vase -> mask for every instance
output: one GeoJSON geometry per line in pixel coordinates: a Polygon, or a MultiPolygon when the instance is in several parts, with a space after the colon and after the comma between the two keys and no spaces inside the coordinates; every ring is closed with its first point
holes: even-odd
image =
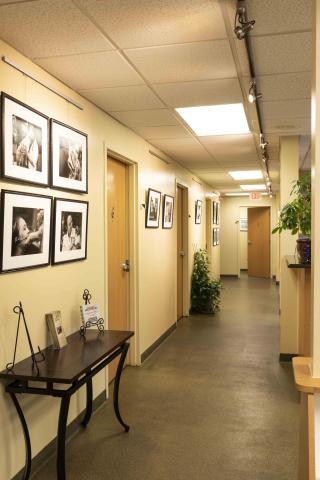
{"type": "Polygon", "coordinates": [[[312,263],[311,262],[311,239],[308,237],[301,237],[297,239],[297,251],[298,255],[299,263],[306,264],[312,263]]]}

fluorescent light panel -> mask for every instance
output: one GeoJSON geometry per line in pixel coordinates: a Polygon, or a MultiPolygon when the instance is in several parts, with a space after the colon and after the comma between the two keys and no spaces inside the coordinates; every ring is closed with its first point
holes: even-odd
{"type": "Polygon", "coordinates": [[[198,136],[231,135],[232,134],[248,134],[250,132],[243,105],[241,102],[236,104],[229,104],[194,107],[177,108],[175,109],[179,114],[198,136]]]}
{"type": "Polygon", "coordinates": [[[250,180],[261,179],[263,178],[263,174],[261,170],[248,170],[246,171],[230,171],[229,174],[234,180],[250,180]]]}
{"type": "Polygon", "coordinates": [[[242,190],[249,191],[257,191],[266,190],[266,186],[263,184],[256,184],[254,185],[240,185],[240,187],[242,190]]]}

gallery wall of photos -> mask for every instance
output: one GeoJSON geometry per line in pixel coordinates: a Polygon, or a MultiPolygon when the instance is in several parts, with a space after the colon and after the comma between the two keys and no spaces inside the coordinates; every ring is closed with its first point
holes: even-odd
{"type": "MultiPolygon", "coordinates": [[[[161,199],[162,195],[159,191],[148,188],[146,207],[145,226],[147,228],[159,228],[161,207],[161,199]]],[[[162,229],[171,229],[173,226],[174,204],[174,197],[166,194],[163,196],[162,219],[162,229]]]]}
{"type": "MultiPolygon", "coordinates": [[[[11,182],[52,188],[82,194],[88,193],[88,135],[49,117],[3,92],[1,92],[1,178],[11,182]]],[[[0,273],[83,260],[87,258],[88,202],[81,200],[72,200],[44,195],[26,193],[12,190],[1,190],[0,273]]]]}

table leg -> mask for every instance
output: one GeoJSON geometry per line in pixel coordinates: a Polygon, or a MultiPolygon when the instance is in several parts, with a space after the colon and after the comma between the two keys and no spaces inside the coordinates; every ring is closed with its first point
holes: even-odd
{"type": "Polygon", "coordinates": [[[116,416],[119,422],[124,428],[127,433],[131,427],[125,423],[122,418],[119,409],[118,399],[119,395],[119,390],[121,375],[126,356],[129,348],[129,343],[125,343],[122,348],[122,352],[120,358],[117,369],[114,383],[113,400],[114,408],[116,416]]]}
{"type": "Polygon", "coordinates": [[[93,395],[92,382],[92,378],[87,379],[86,388],[86,411],[83,419],[81,423],[85,428],[88,424],[90,420],[92,413],[92,406],[93,408],[92,399],[93,395]]]}
{"type": "Polygon", "coordinates": [[[24,436],[25,444],[25,449],[26,455],[25,466],[22,478],[22,480],[28,480],[30,476],[31,466],[31,446],[29,433],[26,421],[19,403],[14,393],[10,392],[9,393],[11,398],[13,402],[19,417],[22,427],[24,436]]]}
{"type": "Polygon", "coordinates": [[[66,476],[65,475],[65,449],[66,431],[68,414],[70,401],[70,397],[71,396],[67,395],[61,398],[61,402],[60,409],[58,425],[57,442],[57,480],[65,480],[66,476]]]}

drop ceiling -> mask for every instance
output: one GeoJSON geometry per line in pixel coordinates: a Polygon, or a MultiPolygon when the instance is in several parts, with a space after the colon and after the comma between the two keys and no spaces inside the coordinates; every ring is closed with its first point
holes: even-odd
{"type": "MultiPolygon", "coordinates": [[[[253,108],[246,104],[245,94],[249,85],[248,68],[243,42],[237,41],[232,33],[233,13],[237,3],[233,0],[0,0],[0,34],[2,39],[20,51],[46,70],[140,135],[153,145],[192,171],[214,188],[223,192],[239,190],[239,184],[229,176],[228,171],[261,168],[255,134],[198,138],[175,112],[174,108],[180,107],[245,102],[252,130],[256,129],[256,116],[253,108]]],[[[279,135],[302,135],[301,157],[305,168],[310,133],[311,23],[311,0],[246,0],[249,19],[254,18],[256,23],[251,35],[258,87],[262,93],[261,108],[263,130],[269,143],[270,171],[273,189],[277,190],[279,182],[279,135]]]]}

